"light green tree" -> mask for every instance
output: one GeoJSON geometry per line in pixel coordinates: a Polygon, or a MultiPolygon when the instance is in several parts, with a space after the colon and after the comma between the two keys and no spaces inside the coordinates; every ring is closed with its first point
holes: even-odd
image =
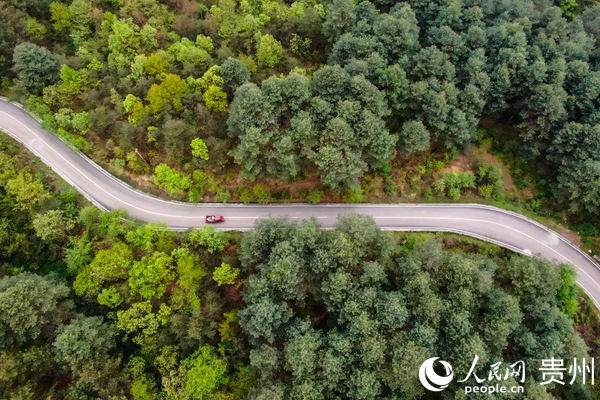
{"type": "Polygon", "coordinates": [[[157,114],[161,112],[165,106],[170,105],[176,110],[180,110],[183,108],[181,101],[184,95],[188,93],[189,89],[185,81],[180,76],[173,74],[167,74],[161,83],[152,85],[148,91],[146,98],[149,104],[148,109],[151,114],[157,114]]]}
{"type": "Polygon", "coordinates": [[[208,148],[206,144],[202,139],[198,138],[194,138],[191,143],[190,145],[192,149],[192,154],[193,156],[201,159],[207,161],[209,160],[209,155],[208,148]]]}
{"type": "Polygon", "coordinates": [[[160,188],[166,189],[169,194],[173,196],[186,190],[190,187],[191,181],[189,177],[175,170],[162,162],[155,168],[153,178],[156,185],[160,188]]]}
{"type": "Polygon", "coordinates": [[[218,283],[219,286],[226,284],[232,285],[235,284],[235,281],[240,272],[239,268],[233,268],[228,264],[223,262],[220,267],[216,268],[213,273],[213,280],[218,283]]]}
{"type": "Polygon", "coordinates": [[[222,87],[215,85],[211,84],[208,88],[203,94],[203,98],[207,108],[212,111],[218,112],[222,112],[227,110],[228,106],[227,97],[227,93],[223,92],[222,87]]]}
{"type": "Polygon", "coordinates": [[[7,194],[14,198],[13,208],[19,210],[26,210],[34,208],[40,202],[50,196],[43,184],[34,178],[30,171],[26,169],[22,169],[13,177],[6,181],[5,188],[7,194]]]}
{"type": "Polygon", "coordinates": [[[206,247],[207,251],[211,253],[222,251],[227,243],[224,233],[217,231],[214,227],[206,225],[200,229],[195,229],[190,232],[188,238],[191,244],[202,247],[206,247]]]}
{"type": "Polygon", "coordinates": [[[138,294],[143,298],[147,300],[161,297],[165,292],[168,285],[174,278],[173,261],[169,255],[163,253],[157,252],[150,256],[144,256],[140,261],[134,262],[129,271],[129,276],[128,283],[132,294],[138,294]]]}
{"type": "Polygon", "coordinates": [[[261,35],[261,37],[257,47],[257,57],[259,64],[264,67],[274,67],[279,64],[282,60],[284,55],[284,51],[282,46],[271,34],[261,35]]]}
{"type": "Polygon", "coordinates": [[[216,355],[213,346],[205,345],[187,359],[183,361],[182,365],[186,369],[185,386],[190,395],[195,399],[201,400],[209,398],[210,394],[224,384],[228,384],[229,378],[226,376],[227,366],[226,360],[216,355]]]}
{"type": "Polygon", "coordinates": [[[74,221],[70,218],[66,217],[62,210],[51,210],[43,214],[37,214],[33,219],[32,224],[37,236],[44,241],[57,241],[65,238],[69,230],[71,230],[75,225],[74,221]]]}

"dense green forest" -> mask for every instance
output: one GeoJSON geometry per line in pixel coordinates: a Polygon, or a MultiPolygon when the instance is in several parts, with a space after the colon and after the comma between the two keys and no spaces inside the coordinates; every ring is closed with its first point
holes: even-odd
{"type": "MultiPolygon", "coordinates": [[[[574,222],[588,221],[600,213],[600,150],[598,146],[598,102],[600,9],[591,0],[489,0],[402,1],[302,0],[205,1],[183,0],[109,0],[39,1],[1,0],[0,5],[0,76],[4,93],[20,101],[44,119],[46,125],[119,175],[143,186],[159,189],[178,199],[250,202],[289,199],[316,201],[329,198],[360,202],[377,174],[383,177],[382,189],[391,201],[405,194],[401,180],[416,184],[426,165],[429,170],[481,139],[480,122],[485,120],[500,128],[493,139],[524,163],[519,169],[534,173],[538,195],[533,208],[553,209],[569,214],[574,222]],[[415,177],[400,176],[412,165],[415,177]]],[[[459,199],[461,185],[439,178],[439,194],[459,199]]],[[[476,188],[473,192],[490,198],[493,184],[469,181],[461,187],[476,188]]],[[[426,199],[436,195],[431,189],[422,192],[426,199]]]]}
{"type": "MultiPolygon", "coordinates": [[[[150,191],[178,199],[253,202],[332,199],[358,203],[379,183],[388,201],[402,201],[417,192],[429,201],[437,196],[458,200],[468,192],[483,199],[504,200],[503,170],[483,162],[464,172],[445,169],[463,151],[491,139],[493,148],[536,183],[531,210],[558,213],[594,233],[600,214],[600,9],[592,0],[414,0],[404,1],[284,0],[0,0],[0,94],[23,103],[43,124],[119,176],[150,191]]],[[[463,238],[382,232],[365,216],[342,217],[334,231],[320,231],[317,221],[264,220],[250,233],[223,233],[208,227],[181,233],[124,219],[122,212],[101,213],[4,136],[0,137],[0,399],[215,399],[442,399],[424,391],[415,374],[422,360],[435,356],[453,360],[456,374],[465,375],[474,354],[479,354],[482,371],[496,361],[527,361],[526,399],[599,399],[591,385],[540,386],[538,359],[599,356],[600,319],[576,286],[574,271],[463,238]]],[[[446,389],[442,398],[463,399],[459,384],[446,389]]]]}
{"type": "MultiPolygon", "coordinates": [[[[211,226],[182,233],[171,232],[158,225],[141,225],[122,218],[119,212],[103,213],[83,201],[76,192],[44,169],[6,137],[1,137],[0,154],[0,398],[13,399],[264,399],[434,399],[421,386],[416,376],[420,362],[434,355],[452,360],[456,374],[466,374],[475,353],[480,357],[479,373],[494,362],[524,360],[528,362],[527,399],[592,399],[591,385],[541,386],[537,363],[549,355],[566,359],[596,355],[600,322],[589,304],[579,303],[581,294],[575,285],[575,272],[570,268],[514,255],[493,245],[451,237],[381,232],[367,216],[342,217],[334,231],[321,231],[315,220],[295,224],[282,219],[264,220],[246,234],[217,232],[211,226]]],[[[445,391],[447,398],[461,398],[463,391],[458,385],[445,391]]]]}

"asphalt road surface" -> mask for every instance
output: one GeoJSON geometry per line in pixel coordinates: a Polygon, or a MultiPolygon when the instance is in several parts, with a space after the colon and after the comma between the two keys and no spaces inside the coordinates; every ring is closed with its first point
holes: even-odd
{"type": "Polygon", "coordinates": [[[252,228],[256,220],[261,218],[285,216],[294,219],[316,218],[324,229],[335,227],[338,216],[345,214],[360,214],[372,216],[380,228],[387,230],[410,231],[439,231],[459,233],[497,244],[525,255],[536,256],[552,261],[574,265],[578,273],[578,283],[600,306],[600,268],[595,261],[555,232],[521,215],[492,207],[474,204],[396,204],[392,205],[370,204],[349,205],[345,204],[317,205],[303,204],[289,205],[189,204],[163,200],[143,193],[118,180],[82,154],[74,151],[56,136],[41,129],[39,122],[16,105],[0,99],[0,129],[22,143],[96,206],[104,210],[123,209],[132,217],[143,221],[166,223],[171,229],[180,230],[204,226],[205,215],[223,215],[227,221],[218,225],[219,229],[234,230],[246,230],[252,228]]]}

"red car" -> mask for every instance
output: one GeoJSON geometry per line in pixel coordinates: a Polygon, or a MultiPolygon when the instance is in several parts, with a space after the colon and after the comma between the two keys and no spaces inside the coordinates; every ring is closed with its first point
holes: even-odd
{"type": "Polygon", "coordinates": [[[210,215],[206,216],[206,223],[217,223],[224,222],[225,220],[223,216],[217,215],[210,215]]]}

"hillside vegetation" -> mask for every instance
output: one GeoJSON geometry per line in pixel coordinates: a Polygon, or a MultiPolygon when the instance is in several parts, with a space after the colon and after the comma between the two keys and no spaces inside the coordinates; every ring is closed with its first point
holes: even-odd
{"type": "Polygon", "coordinates": [[[6,93],[22,101],[45,120],[45,124],[118,173],[143,185],[156,186],[174,197],[198,201],[205,197],[219,201],[265,201],[273,198],[271,188],[280,198],[293,197],[284,182],[297,182],[304,189],[300,196],[315,202],[332,193],[348,192],[345,199],[360,198],[365,179],[379,172],[386,180],[385,191],[395,196],[397,184],[389,174],[391,166],[402,165],[414,154],[455,154],[479,139],[477,130],[482,117],[491,118],[512,132],[500,141],[510,141],[538,180],[544,206],[567,211],[576,223],[599,215],[600,154],[597,123],[600,8],[590,1],[550,0],[354,2],[350,0],[252,1],[132,0],[0,1],[0,6],[0,77],[6,93]]]}

